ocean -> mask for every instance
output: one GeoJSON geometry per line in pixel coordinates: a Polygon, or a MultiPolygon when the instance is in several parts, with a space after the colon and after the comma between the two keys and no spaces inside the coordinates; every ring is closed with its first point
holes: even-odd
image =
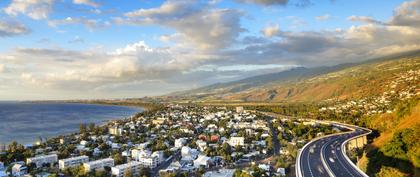
{"type": "Polygon", "coordinates": [[[101,124],[109,120],[119,119],[131,116],[138,112],[142,112],[144,110],[139,107],[117,106],[111,105],[84,104],[72,103],[37,103],[15,102],[0,102],[0,144],[7,144],[13,141],[23,144],[32,144],[41,137],[46,138],[53,137],[59,135],[77,132],[81,123],[94,123],[97,125],[101,124]]]}

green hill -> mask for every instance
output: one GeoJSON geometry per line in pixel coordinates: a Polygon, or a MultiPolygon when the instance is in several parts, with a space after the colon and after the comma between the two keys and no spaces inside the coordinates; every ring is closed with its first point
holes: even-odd
{"type": "Polygon", "coordinates": [[[225,83],[220,83],[192,90],[181,92],[177,92],[163,97],[172,100],[217,101],[261,102],[307,101],[319,101],[331,99],[338,100],[351,99],[380,94],[384,91],[383,87],[389,83],[393,77],[399,73],[411,70],[420,70],[420,51],[415,51],[371,60],[361,63],[356,63],[344,64],[328,67],[307,68],[301,67],[282,72],[257,76],[237,81],[225,83]]]}

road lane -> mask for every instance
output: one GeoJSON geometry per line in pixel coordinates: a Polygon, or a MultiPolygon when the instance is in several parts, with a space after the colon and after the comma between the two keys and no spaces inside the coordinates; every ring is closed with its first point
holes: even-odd
{"type": "MultiPolygon", "coordinates": [[[[342,177],[365,177],[365,174],[361,173],[360,170],[356,169],[346,158],[341,148],[343,144],[347,140],[360,135],[364,134],[368,132],[367,130],[357,129],[359,130],[346,133],[331,135],[312,141],[301,150],[300,155],[298,160],[300,164],[300,171],[302,176],[307,177],[321,177],[325,176],[342,177]]],[[[300,173],[296,176],[300,177],[300,173]]]]}

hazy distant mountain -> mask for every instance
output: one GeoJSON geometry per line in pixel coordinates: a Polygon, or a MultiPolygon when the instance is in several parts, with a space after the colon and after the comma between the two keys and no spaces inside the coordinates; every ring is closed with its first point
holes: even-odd
{"type": "Polygon", "coordinates": [[[266,74],[226,83],[219,83],[191,90],[173,93],[164,97],[176,100],[213,101],[316,101],[328,99],[344,99],[352,97],[360,97],[369,94],[374,94],[380,90],[380,86],[388,77],[392,77],[392,74],[409,69],[419,69],[420,51],[414,51],[380,58],[367,61],[368,62],[343,64],[329,67],[319,67],[311,68],[299,67],[276,73],[266,74]]]}

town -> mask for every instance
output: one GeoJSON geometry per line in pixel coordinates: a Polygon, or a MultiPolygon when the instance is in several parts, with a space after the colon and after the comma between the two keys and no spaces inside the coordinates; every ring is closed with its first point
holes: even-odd
{"type": "Polygon", "coordinates": [[[128,176],[228,176],[258,175],[269,176],[287,176],[292,172],[298,149],[313,138],[341,131],[337,128],[315,122],[287,118],[271,117],[253,110],[245,110],[241,106],[233,107],[167,104],[156,109],[143,112],[125,119],[115,120],[101,126],[80,124],[80,132],[39,141],[33,145],[20,145],[15,142],[1,149],[0,160],[0,177],[13,176],[34,176],[38,177],[55,176],[113,176],[117,177],[128,176]]]}

